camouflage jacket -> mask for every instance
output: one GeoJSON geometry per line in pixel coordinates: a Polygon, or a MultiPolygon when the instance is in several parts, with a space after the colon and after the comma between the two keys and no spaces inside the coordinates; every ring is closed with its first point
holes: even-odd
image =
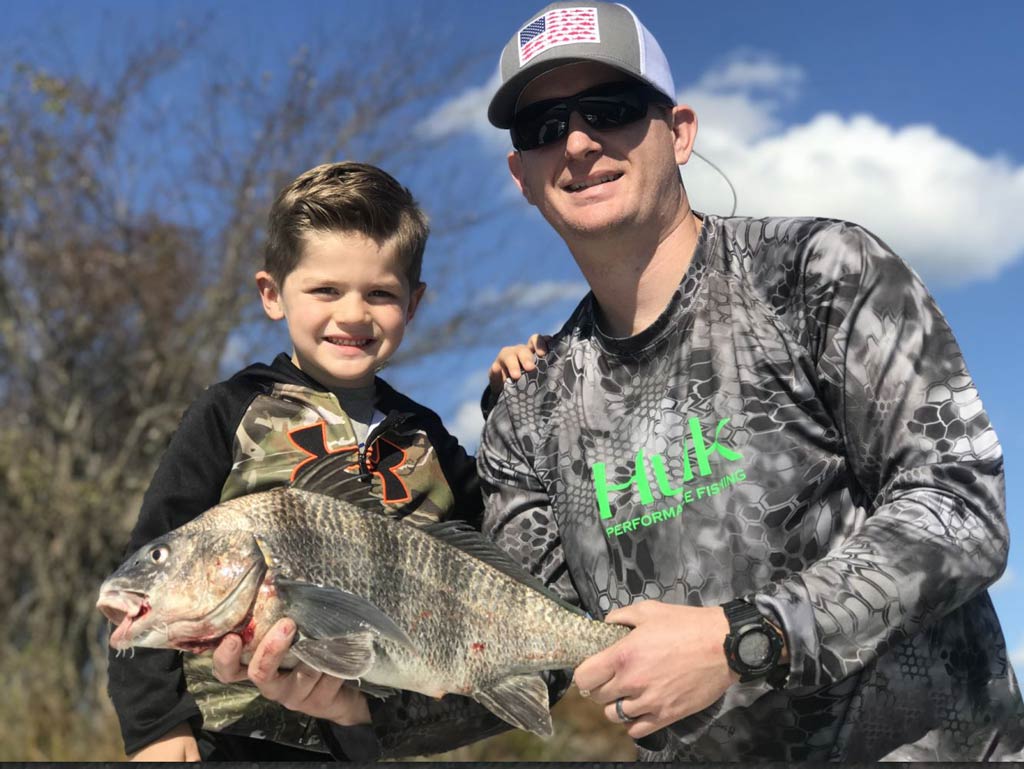
{"type": "MultiPolygon", "coordinates": [[[[478,526],[482,505],[474,463],[434,414],[377,379],[375,409],[384,416],[361,447],[337,398],[299,370],[282,353],[269,365],[257,364],[208,389],[185,413],[145,496],[127,552],[192,519],[218,502],[290,482],[298,467],[326,453],[345,453],[373,477],[373,487],[383,506],[416,522],[460,518],[478,526]]],[[[131,657],[110,657],[109,691],[119,717],[127,753],[135,752],[186,720],[206,730],[264,739],[309,750],[328,752],[317,721],[261,698],[254,686],[243,684],[224,685],[213,679],[210,655],[182,655],[172,651],[140,649],[131,657]]]]}
{"type": "Polygon", "coordinates": [[[1004,569],[1008,548],[1001,449],[948,324],[915,274],[880,241],[856,225],[828,220],[706,217],[689,270],[659,319],[636,336],[618,340],[600,332],[592,296],[585,297],[536,370],[507,385],[488,420],[477,460],[487,499],[484,530],[543,581],[596,615],[645,599],[711,607],[744,596],[785,630],[791,662],[788,680],[779,691],[760,681],[734,685],[714,706],[668,727],[665,750],[640,755],[651,760],[736,761],[967,761],[1024,756],[1024,706],[987,588],[1004,569]]]}

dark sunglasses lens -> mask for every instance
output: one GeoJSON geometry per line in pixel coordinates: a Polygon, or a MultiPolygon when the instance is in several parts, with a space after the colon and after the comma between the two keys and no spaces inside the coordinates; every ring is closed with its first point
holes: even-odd
{"type": "Polygon", "coordinates": [[[533,105],[515,116],[511,131],[514,148],[521,150],[530,150],[558,140],[565,135],[569,116],[565,104],[561,102],[552,107],[549,103],[533,105]]]}
{"type": "Polygon", "coordinates": [[[567,134],[570,111],[578,111],[586,122],[595,129],[602,130],[620,127],[639,120],[645,116],[650,97],[646,91],[633,88],[618,88],[608,93],[589,93],[564,100],[554,100],[537,103],[526,108],[515,116],[511,131],[513,146],[519,150],[530,150],[561,139],[567,134]]]}
{"type": "Polygon", "coordinates": [[[599,130],[620,127],[639,120],[646,114],[647,101],[638,93],[624,93],[614,96],[591,96],[580,98],[578,102],[578,110],[588,124],[599,130]]]}

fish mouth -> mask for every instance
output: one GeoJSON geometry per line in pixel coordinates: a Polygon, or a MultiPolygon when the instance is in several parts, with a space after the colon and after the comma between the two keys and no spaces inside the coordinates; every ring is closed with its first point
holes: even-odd
{"type": "Polygon", "coordinates": [[[116,628],[111,635],[110,642],[111,647],[119,650],[129,648],[132,644],[131,637],[133,624],[149,613],[151,607],[148,601],[148,596],[144,593],[105,586],[96,605],[99,610],[116,628]]]}
{"type": "Polygon", "coordinates": [[[106,585],[102,588],[97,607],[106,618],[117,626],[111,635],[109,643],[114,650],[123,651],[135,646],[154,648],[173,648],[196,653],[215,647],[226,634],[239,631],[249,623],[258,592],[258,588],[264,577],[265,565],[261,560],[251,565],[233,589],[210,611],[198,617],[167,619],[160,616],[159,606],[155,611],[147,593],[106,585]],[[238,599],[251,589],[252,596],[243,604],[238,606],[238,599]]]}

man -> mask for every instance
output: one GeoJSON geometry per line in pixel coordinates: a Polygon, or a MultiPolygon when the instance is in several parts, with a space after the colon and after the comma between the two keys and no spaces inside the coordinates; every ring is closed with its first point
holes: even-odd
{"type": "Polygon", "coordinates": [[[552,4],[524,23],[501,54],[501,84],[488,109],[491,123],[511,131],[510,173],[524,196],[563,238],[591,288],[535,370],[505,388],[487,422],[478,464],[488,497],[485,530],[545,582],[595,615],[635,627],[627,638],[577,667],[574,683],[638,739],[664,729],[664,749],[640,755],[654,760],[978,760],[1024,756],[1024,706],[987,589],[1005,567],[1007,540],[1001,451],[950,330],[919,279],[881,241],[855,224],[817,219],[726,219],[693,211],[676,169],[690,158],[698,127],[693,109],[675,103],[672,75],[657,41],[624,6],[579,0],[552,4]]]}

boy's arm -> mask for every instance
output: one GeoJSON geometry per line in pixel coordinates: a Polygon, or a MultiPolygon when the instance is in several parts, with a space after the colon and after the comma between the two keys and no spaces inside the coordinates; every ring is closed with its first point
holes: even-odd
{"type": "MultiPolygon", "coordinates": [[[[131,553],[154,538],[187,522],[217,503],[225,480],[231,469],[233,428],[245,406],[225,386],[215,386],[206,390],[186,412],[163,457],[144,497],[138,521],[132,533],[126,555],[131,553]]],[[[172,731],[188,723],[197,728],[202,724],[200,712],[185,688],[180,652],[140,648],[124,656],[109,650],[108,691],[120,722],[126,753],[133,754],[169,736],[172,731]]]]}
{"type": "Polygon", "coordinates": [[[197,741],[190,725],[186,722],[174,728],[168,734],[143,748],[129,757],[132,762],[170,762],[197,761],[201,760],[197,741]]]}

